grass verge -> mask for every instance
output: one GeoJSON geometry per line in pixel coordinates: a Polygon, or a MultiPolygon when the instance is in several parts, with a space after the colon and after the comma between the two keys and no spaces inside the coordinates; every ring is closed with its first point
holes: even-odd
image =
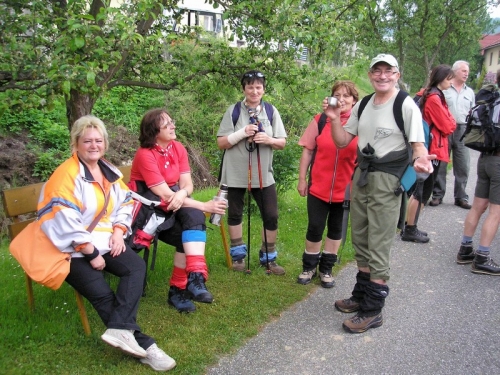
{"type": "MultiPolygon", "coordinates": [[[[216,364],[220,357],[233,353],[250,338],[255,335],[268,323],[279,318],[283,311],[304,298],[318,286],[319,280],[305,286],[296,283],[296,278],[301,271],[301,261],[307,224],[306,199],[301,197],[293,189],[279,199],[280,215],[278,239],[279,264],[285,267],[287,274],[281,277],[265,275],[265,269],[258,266],[261,221],[258,215],[251,216],[251,274],[247,275],[228,270],[218,228],[209,224],[206,256],[210,271],[210,278],[207,285],[216,298],[212,304],[197,304],[197,312],[187,315],[178,313],[165,303],[172,266],[173,248],[163,244],[159,246],[155,271],[149,272],[147,295],[142,299],[138,315],[138,322],[144,332],[154,337],[162,348],[177,361],[177,367],[168,373],[175,374],[203,374],[208,367],[216,364]]],[[[23,271],[8,251],[8,244],[4,242],[0,248],[0,353],[1,373],[12,374],[130,374],[153,373],[149,367],[103,343],[99,337],[106,329],[88,302],[87,306],[92,332],[90,338],[84,335],[79,318],[73,291],[68,285],[64,284],[59,291],[52,291],[35,284],[35,314],[28,311],[23,271]]],[[[353,252],[348,238],[342,257],[343,263],[353,259],[353,252]]],[[[196,199],[207,200],[215,194],[215,189],[209,189],[195,194],[196,199]]],[[[245,241],[248,235],[244,232],[245,241]]]]}

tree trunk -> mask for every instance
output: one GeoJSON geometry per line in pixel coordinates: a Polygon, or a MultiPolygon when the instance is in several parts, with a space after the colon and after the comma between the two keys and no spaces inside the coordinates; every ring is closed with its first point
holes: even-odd
{"type": "Polygon", "coordinates": [[[95,103],[96,99],[87,94],[71,89],[70,92],[70,97],[66,101],[66,113],[68,121],[68,128],[70,131],[75,121],[81,117],[85,115],[91,114],[93,107],[95,103]]]}

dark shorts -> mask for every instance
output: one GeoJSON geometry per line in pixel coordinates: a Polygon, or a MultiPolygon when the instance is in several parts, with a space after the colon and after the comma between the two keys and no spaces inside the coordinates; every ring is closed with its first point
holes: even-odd
{"type": "Polygon", "coordinates": [[[480,155],[482,156],[478,159],[477,170],[478,177],[475,190],[475,196],[479,198],[488,199],[490,203],[496,204],[500,204],[500,156],[491,155],[491,156],[480,155]]]}

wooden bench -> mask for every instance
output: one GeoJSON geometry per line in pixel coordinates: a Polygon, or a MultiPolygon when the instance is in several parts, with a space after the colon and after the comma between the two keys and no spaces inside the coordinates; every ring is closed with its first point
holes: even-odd
{"type": "MultiPolygon", "coordinates": [[[[11,219],[12,223],[8,225],[8,232],[10,241],[16,236],[30,223],[35,220],[36,211],[40,193],[44,183],[38,183],[22,187],[3,190],[2,195],[3,205],[6,217],[11,219]]],[[[82,295],[75,290],[77,304],[84,331],[86,335],[90,335],[91,331],[82,295]]],[[[228,268],[232,268],[232,260],[229,252],[229,248],[226,234],[225,227],[221,222],[220,231],[228,268]]],[[[35,307],[34,303],[33,286],[33,280],[25,273],[28,302],[29,307],[33,311],[35,307]]],[[[123,181],[129,182],[131,166],[125,166],[119,168],[124,176],[123,181]]],[[[205,212],[206,217],[211,215],[205,212]]]]}

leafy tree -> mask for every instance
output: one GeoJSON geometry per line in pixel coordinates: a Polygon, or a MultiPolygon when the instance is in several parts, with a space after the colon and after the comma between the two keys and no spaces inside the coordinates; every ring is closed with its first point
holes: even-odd
{"type": "MultiPolygon", "coordinates": [[[[418,89],[425,81],[431,69],[436,65],[442,63],[452,64],[455,60],[462,59],[468,60],[472,63],[476,63],[479,50],[478,42],[484,29],[491,23],[486,8],[495,1],[487,0],[472,1],[466,0],[416,0],[412,1],[388,0],[370,8],[366,19],[362,21],[359,30],[363,31],[362,36],[363,43],[372,54],[380,52],[389,52],[394,54],[398,59],[402,76],[405,82],[418,89]]],[[[475,71],[478,67],[473,65],[471,72],[475,71]]]]}

